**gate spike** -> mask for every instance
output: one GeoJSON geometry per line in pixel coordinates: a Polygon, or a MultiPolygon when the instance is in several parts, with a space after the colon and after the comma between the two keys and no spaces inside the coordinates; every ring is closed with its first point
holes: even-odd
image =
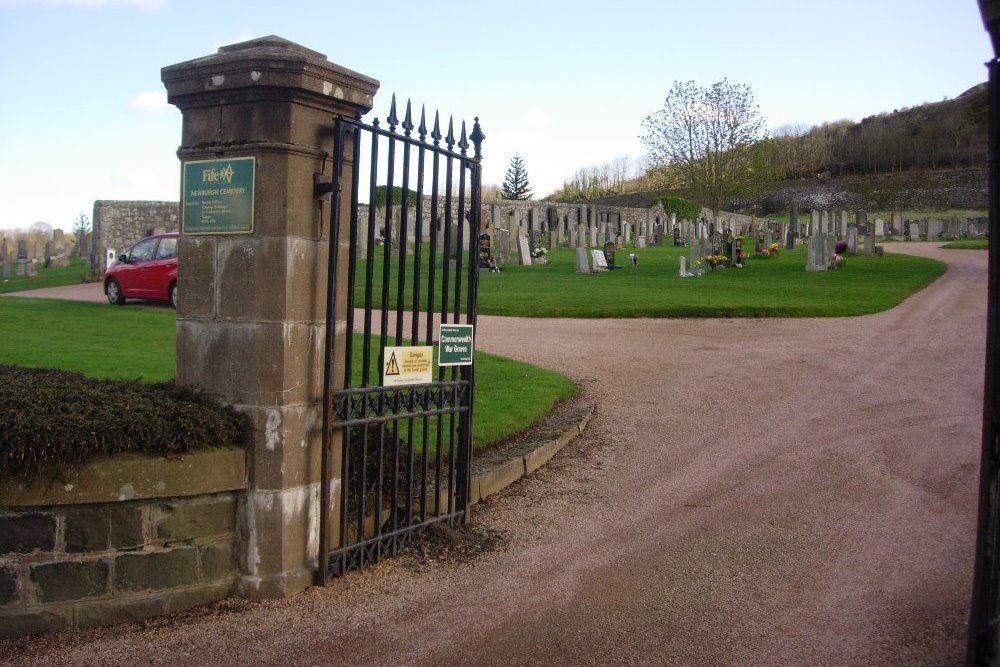
{"type": "Polygon", "coordinates": [[[453,125],[453,118],[450,115],[448,125],[448,133],[446,139],[446,144],[449,150],[453,149],[455,142],[454,132],[453,125]]]}
{"type": "Polygon", "coordinates": [[[404,120],[402,124],[406,136],[410,136],[411,132],[414,127],[412,121],[411,106],[411,102],[408,98],[407,102],[404,120]]]}
{"type": "Polygon", "coordinates": [[[458,145],[461,150],[461,155],[466,155],[469,144],[467,139],[466,126],[464,119],[461,125],[460,139],[458,145]]]}
{"type": "Polygon", "coordinates": [[[394,132],[395,128],[398,124],[398,120],[396,112],[396,98],[395,93],[393,93],[391,103],[389,116],[387,117],[387,121],[389,125],[390,132],[394,132]]]}
{"type": "Polygon", "coordinates": [[[479,123],[479,118],[475,116],[473,128],[470,137],[474,145],[475,152],[474,157],[478,159],[482,158],[481,151],[481,146],[482,142],[485,138],[479,123]]]}
{"type": "Polygon", "coordinates": [[[422,104],[421,111],[420,122],[418,130],[419,137],[421,141],[425,141],[427,133],[426,121],[425,114],[425,108],[422,104]]]}
{"type": "Polygon", "coordinates": [[[442,137],[440,129],[439,115],[439,111],[435,111],[435,115],[433,131],[432,130],[431,136],[433,139],[435,145],[438,145],[442,137]]]}

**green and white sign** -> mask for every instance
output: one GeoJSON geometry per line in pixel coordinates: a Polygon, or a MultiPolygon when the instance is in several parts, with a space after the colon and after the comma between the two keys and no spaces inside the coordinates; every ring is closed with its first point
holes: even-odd
{"type": "Polygon", "coordinates": [[[205,234],[230,234],[253,233],[254,223],[255,157],[241,157],[218,160],[189,161],[182,164],[182,230],[184,234],[194,235],[205,234]]]}
{"type": "Polygon", "coordinates": [[[439,343],[438,366],[452,366],[469,365],[473,364],[474,342],[474,336],[473,325],[463,324],[441,324],[439,331],[439,343]]]}

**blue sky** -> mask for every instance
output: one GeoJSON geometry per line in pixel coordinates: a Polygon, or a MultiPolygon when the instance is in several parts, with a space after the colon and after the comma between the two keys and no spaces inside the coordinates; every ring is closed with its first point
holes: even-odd
{"type": "Polygon", "coordinates": [[[515,152],[523,157],[536,197],[556,189],[579,168],[645,153],[639,139],[641,119],[659,109],[674,80],[693,80],[705,86],[725,78],[751,86],[768,127],[849,119],[956,96],[987,78],[984,63],[992,53],[975,2],[963,0],[788,0],[676,2],[672,0],[444,2],[296,2],[141,0],[0,0],[0,123],[4,144],[0,154],[0,228],[24,228],[39,220],[68,230],[81,210],[89,216],[96,199],[178,199],[180,167],[175,153],[180,139],[180,113],[166,104],[159,68],[215,52],[221,46],[272,33],[326,54],[331,61],[380,80],[381,89],[369,119],[386,116],[391,94],[467,120],[479,115],[487,138],[484,145],[484,182],[499,184],[515,152]]]}

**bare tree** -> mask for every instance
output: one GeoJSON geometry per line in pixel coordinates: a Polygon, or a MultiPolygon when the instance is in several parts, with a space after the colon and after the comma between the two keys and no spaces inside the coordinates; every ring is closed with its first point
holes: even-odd
{"type": "Polygon", "coordinates": [[[757,185],[775,179],[774,170],[755,147],[766,135],[765,124],[748,86],[722,80],[708,88],[701,88],[692,81],[675,83],[666,97],[663,108],[642,121],[645,133],[640,138],[647,147],[656,166],[670,166],[682,175],[690,188],[717,212],[732,198],[751,194],[757,185]]]}

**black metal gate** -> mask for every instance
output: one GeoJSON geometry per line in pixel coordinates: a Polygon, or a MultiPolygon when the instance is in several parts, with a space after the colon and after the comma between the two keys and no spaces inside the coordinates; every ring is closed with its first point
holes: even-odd
{"type": "Polygon", "coordinates": [[[388,387],[381,373],[397,361],[385,358],[385,346],[433,346],[439,324],[475,324],[478,274],[478,240],[481,212],[481,144],[484,137],[477,118],[468,137],[464,121],[456,141],[452,119],[442,136],[438,113],[429,132],[423,109],[415,129],[409,101],[400,124],[394,96],[386,128],[344,118],[335,121],[335,137],[326,349],[323,468],[321,494],[319,581],[367,566],[399,551],[413,532],[434,523],[467,521],[469,509],[474,366],[432,367],[432,382],[388,387]],[[335,252],[344,225],[349,225],[349,250],[335,252]],[[347,286],[338,283],[343,280],[342,255],[347,255],[347,286]],[[338,329],[335,314],[340,312],[347,324],[338,329]],[[362,192],[368,201],[367,211],[361,207],[362,192]],[[467,155],[471,138],[475,154],[467,155]]]}

